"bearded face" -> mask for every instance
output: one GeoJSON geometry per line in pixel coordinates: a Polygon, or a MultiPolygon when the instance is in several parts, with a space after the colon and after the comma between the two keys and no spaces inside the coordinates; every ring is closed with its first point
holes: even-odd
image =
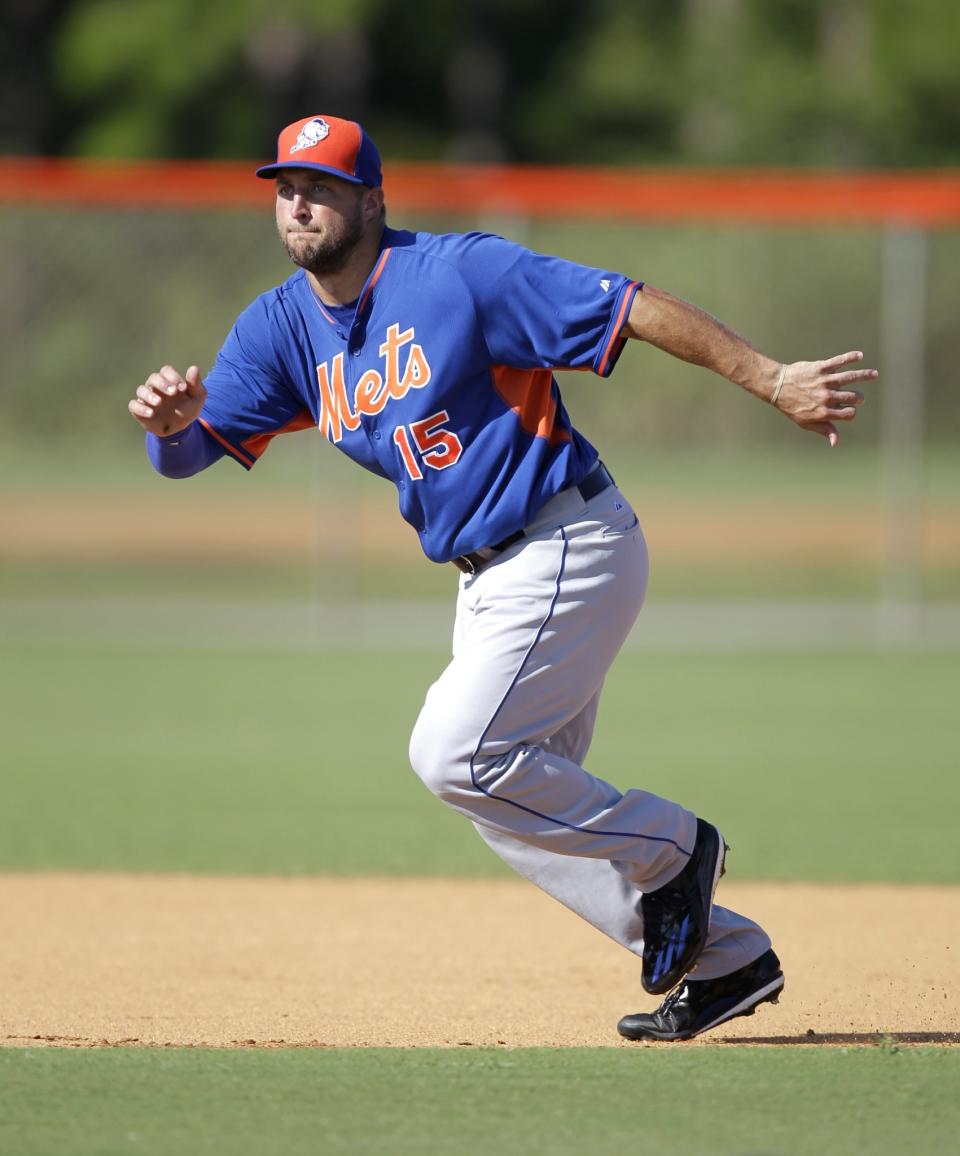
{"type": "Polygon", "coordinates": [[[363,224],[360,198],[356,197],[351,211],[341,214],[329,214],[322,223],[313,221],[308,224],[295,221],[287,222],[280,230],[281,239],[291,260],[297,265],[318,276],[334,274],[342,271],[363,235],[363,224]]]}
{"type": "Polygon", "coordinates": [[[363,191],[361,187],[323,174],[317,175],[299,171],[277,177],[277,223],[280,239],[293,263],[318,276],[328,276],[341,272],[348,264],[365,231],[363,216],[363,191]]]}

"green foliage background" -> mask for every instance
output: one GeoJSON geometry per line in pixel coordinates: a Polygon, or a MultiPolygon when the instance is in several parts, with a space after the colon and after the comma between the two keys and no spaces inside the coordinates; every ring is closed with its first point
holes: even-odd
{"type": "Polygon", "coordinates": [[[787,164],[844,166],[956,164],[960,156],[960,8],[951,0],[597,0],[589,5],[573,0],[248,0],[4,0],[2,151],[122,156],[251,157],[270,153],[278,125],[310,112],[327,111],[365,119],[388,156],[502,159],[525,162],[787,164]]]}

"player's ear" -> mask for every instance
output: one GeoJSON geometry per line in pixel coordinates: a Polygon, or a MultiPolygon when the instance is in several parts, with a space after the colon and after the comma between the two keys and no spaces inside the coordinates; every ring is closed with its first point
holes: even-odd
{"type": "Polygon", "coordinates": [[[365,221],[372,222],[381,218],[384,208],[384,196],[382,188],[365,188],[363,199],[363,216],[365,221]]]}

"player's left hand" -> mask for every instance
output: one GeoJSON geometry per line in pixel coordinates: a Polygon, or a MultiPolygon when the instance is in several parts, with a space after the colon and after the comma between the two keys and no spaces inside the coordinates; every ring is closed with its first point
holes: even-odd
{"type": "Polygon", "coordinates": [[[161,436],[167,436],[181,431],[191,424],[200,414],[206,398],[206,391],[197,366],[190,366],[184,376],[171,365],[165,365],[157,372],[150,374],[145,383],[137,387],[135,395],[128,403],[128,410],[135,420],[148,432],[161,436]]]}
{"type": "Polygon", "coordinates": [[[834,422],[851,422],[857,417],[858,408],[865,399],[863,394],[850,387],[857,382],[873,380],[878,377],[878,370],[865,368],[845,369],[845,367],[862,360],[863,352],[851,351],[820,361],[791,363],[786,365],[781,389],[774,405],[799,427],[825,436],[832,448],[839,444],[839,434],[834,422]]]}

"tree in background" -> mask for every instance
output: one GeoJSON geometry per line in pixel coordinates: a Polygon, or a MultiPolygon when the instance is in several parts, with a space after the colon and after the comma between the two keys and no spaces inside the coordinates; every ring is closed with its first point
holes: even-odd
{"type": "Polygon", "coordinates": [[[960,6],[953,0],[653,0],[389,0],[4,0],[4,151],[122,156],[257,157],[271,152],[277,127],[308,111],[332,110],[367,122],[388,156],[533,162],[883,165],[960,164],[960,6]]]}

